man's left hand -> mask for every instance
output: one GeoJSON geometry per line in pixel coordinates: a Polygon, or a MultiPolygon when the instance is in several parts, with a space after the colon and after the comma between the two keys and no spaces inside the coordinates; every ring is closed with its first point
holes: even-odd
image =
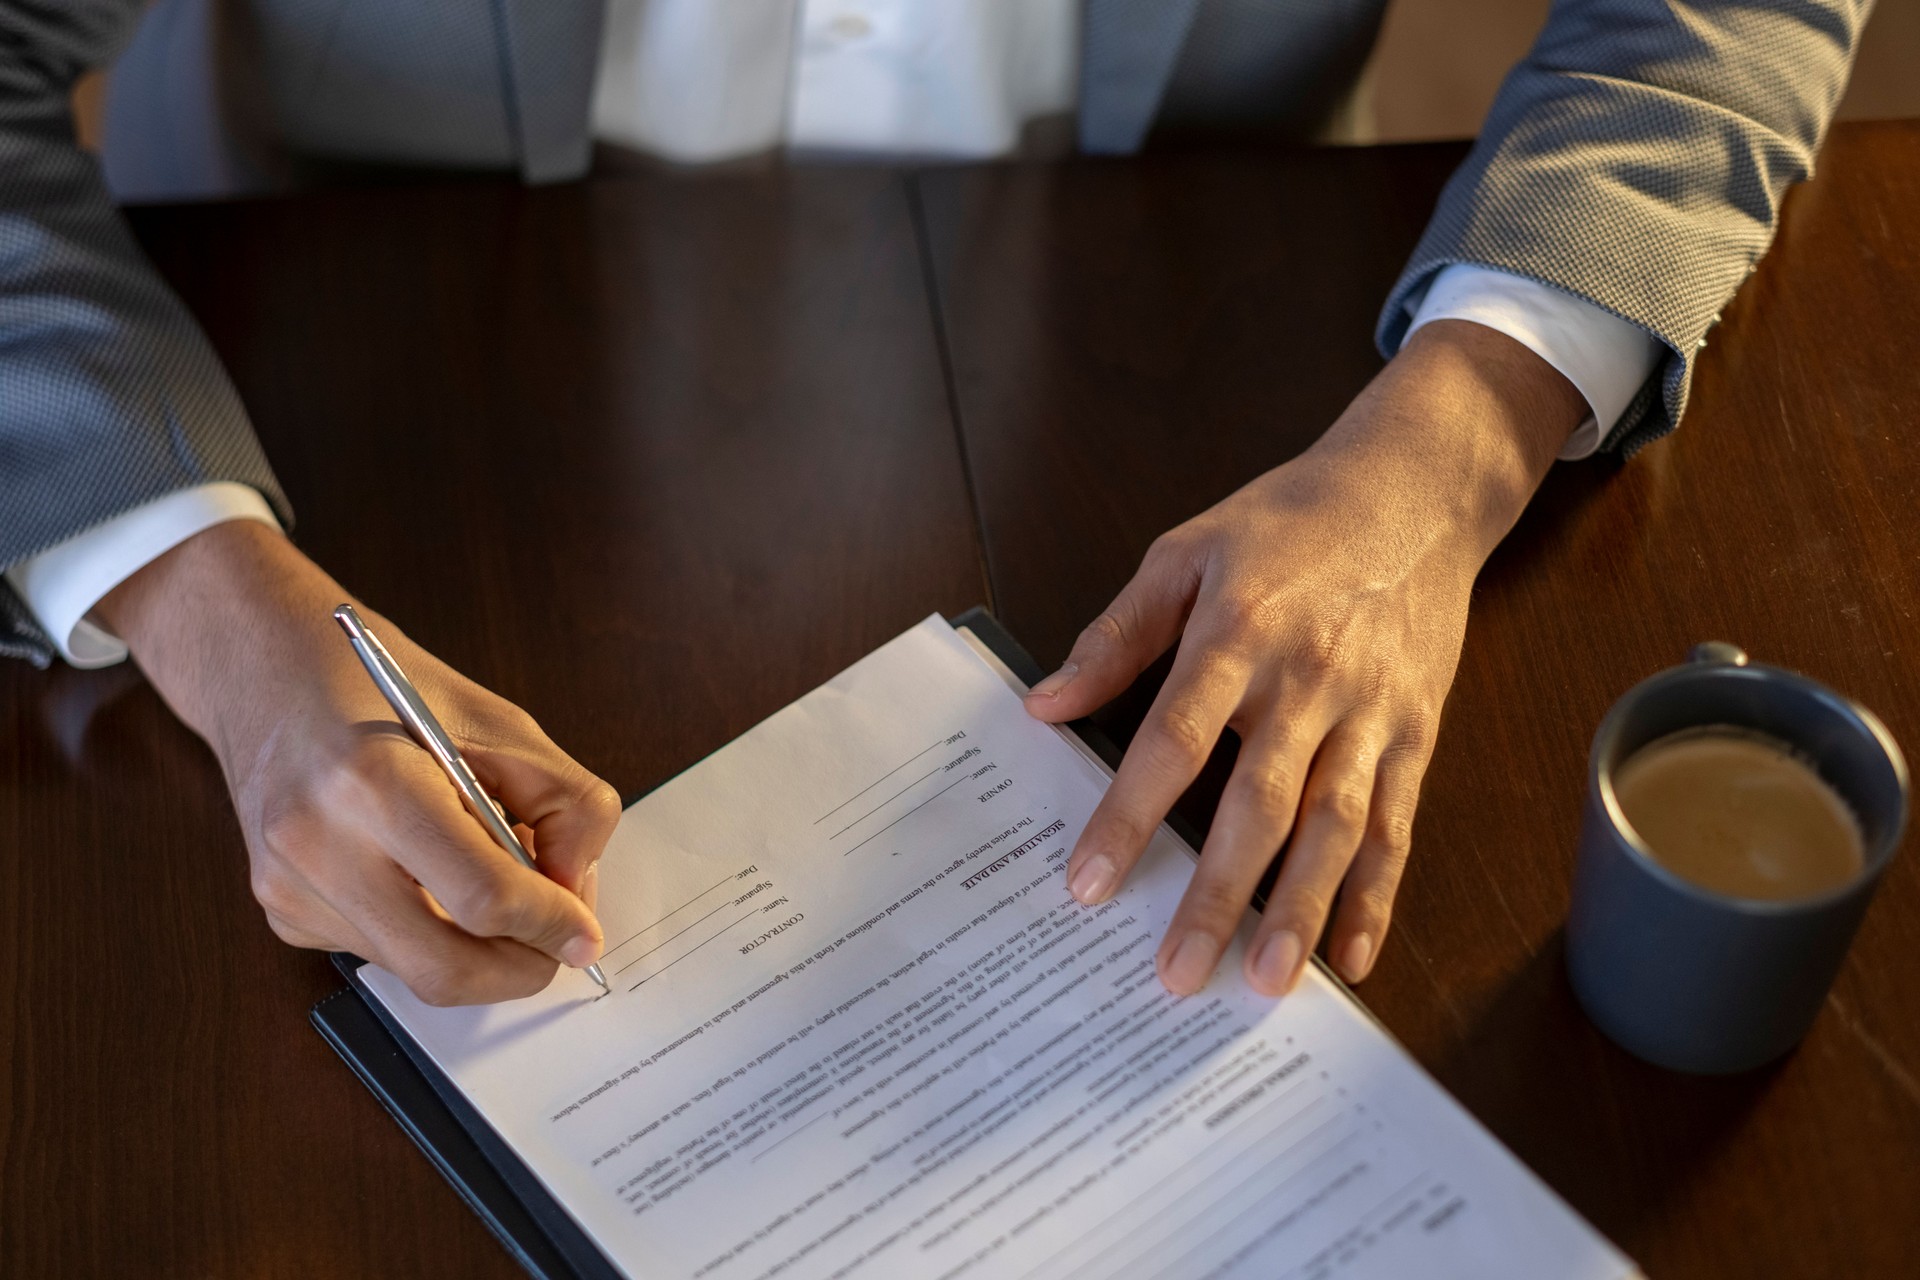
{"type": "Polygon", "coordinates": [[[1073,895],[1091,904],[1116,893],[1169,809],[1195,778],[1224,728],[1236,730],[1242,745],[1194,874],[1157,957],[1161,981],[1176,994],[1196,992],[1214,972],[1262,875],[1284,847],[1285,859],[1245,959],[1247,981],[1269,995],[1289,990],[1334,913],[1328,953],[1349,981],[1364,978],[1378,956],[1411,842],[1415,806],[1462,645],[1471,584],[1487,556],[1512,525],[1588,406],[1572,384],[1533,352],[1493,329],[1453,319],[1423,326],[1315,446],[1158,539],[1118,598],[1080,635],[1066,664],[1027,695],[1029,712],[1054,723],[1082,717],[1123,690],[1161,653],[1178,643],[1174,667],[1074,850],[1067,875],[1073,895]]]}

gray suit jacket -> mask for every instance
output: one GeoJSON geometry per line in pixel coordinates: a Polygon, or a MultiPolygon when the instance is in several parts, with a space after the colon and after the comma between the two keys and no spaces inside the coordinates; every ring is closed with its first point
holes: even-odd
{"type": "MultiPolygon", "coordinates": [[[[115,211],[98,164],[74,146],[68,99],[75,78],[133,44],[115,75],[115,98],[152,98],[110,118],[145,122],[144,137],[107,137],[117,188],[137,190],[163,168],[196,169],[228,187],[275,183],[307,159],[511,168],[534,183],[581,175],[589,158],[588,112],[603,0],[162,0],[142,17],[142,0],[0,0],[0,568],[18,562],[139,504],[180,488],[222,479],[251,484],[291,515],[232,388],[191,318],[147,267],[115,211]]],[[[1509,75],[1471,155],[1446,188],[1432,222],[1384,307],[1376,336],[1384,354],[1398,349],[1412,299],[1449,262],[1488,264],[1566,290],[1642,326],[1669,354],[1608,440],[1626,453],[1672,429],[1684,409],[1692,358],[1722,308],[1769,243],[1783,189],[1808,175],[1872,0],[1558,0],[1531,54],[1509,75]]],[[[1385,0],[1086,0],[1080,114],[1081,146],[1092,152],[1132,152],[1156,125],[1275,124],[1308,133],[1346,93],[1371,44],[1385,0]]],[[[45,663],[53,652],[16,597],[0,583],[0,652],[45,663]]]]}

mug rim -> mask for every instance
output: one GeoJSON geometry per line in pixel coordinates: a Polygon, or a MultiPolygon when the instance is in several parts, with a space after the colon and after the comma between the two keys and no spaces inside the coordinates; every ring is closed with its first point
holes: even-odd
{"type": "Polygon", "coordinates": [[[1868,708],[1818,681],[1794,671],[1765,664],[1735,663],[1709,659],[1683,663],[1648,676],[1618,698],[1602,719],[1589,751],[1589,787],[1633,861],[1663,884],[1709,905],[1765,918],[1822,910],[1842,902],[1877,880],[1897,852],[1909,818],[1910,776],[1903,754],[1884,723],[1868,708]],[[1613,765],[1601,766],[1620,736],[1626,713],[1658,687],[1692,678],[1742,679],[1789,684],[1825,704],[1878,745],[1893,771],[1899,802],[1882,848],[1868,850],[1861,869],[1849,880],[1816,896],[1788,899],[1747,898],[1710,888],[1680,875],[1656,858],[1622,811],[1613,788],[1613,765]]]}

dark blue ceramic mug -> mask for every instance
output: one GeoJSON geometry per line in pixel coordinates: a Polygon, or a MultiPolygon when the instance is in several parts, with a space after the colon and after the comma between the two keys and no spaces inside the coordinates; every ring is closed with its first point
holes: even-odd
{"type": "Polygon", "coordinates": [[[1622,696],[1603,721],[1591,747],[1587,796],[1566,939],[1569,973],[1576,995],[1594,1022],[1621,1047],[1656,1065],[1696,1073],[1732,1073],[1765,1064],[1799,1043],[1818,1013],[1863,914],[1900,841],[1907,814],[1908,772],[1898,747],[1877,716],[1826,687],[1794,672],[1752,664],[1730,644],[1697,645],[1688,663],[1656,674],[1622,696]],[[1613,792],[1613,772],[1641,747],[1676,731],[1712,724],[1750,729],[1792,746],[1850,806],[1864,834],[1865,865],[1853,882],[1803,901],[1761,901],[1731,897],[1688,881],[1655,860],[1627,822],[1613,792]]]}

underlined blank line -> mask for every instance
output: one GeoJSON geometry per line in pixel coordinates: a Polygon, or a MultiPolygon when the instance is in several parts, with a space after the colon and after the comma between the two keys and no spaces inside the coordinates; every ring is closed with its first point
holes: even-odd
{"type": "Polygon", "coordinates": [[[745,914],[692,947],[681,955],[639,981],[629,988],[630,992],[651,981],[744,921],[759,913],[763,908],[754,905],[745,914]]]}
{"type": "Polygon", "coordinates": [[[953,788],[968,780],[965,775],[944,787],[863,840],[845,851],[843,856],[847,856],[899,823],[953,788]]]}
{"type": "Polygon", "coordinates": [[[900,764],[889,770],[874,781],[814,821],[813,825],[817,825],[849,805],[903,769],[909,766],[929,752],[935,750],[949,739],[943,738],[911,756],[900,764]]]}
{"type": "Polygon", "coordinates": [[[677,938],[728,906],[732,900],[726,900],[657,945],[642,953],[615,970],[616,975],[668,945],[677,938]]]}
{"type": "Polygon", "coordinates": [[[722,886],[737,878],[740,873],[733,873],[688,900],[645,927],[637,931],[618,944],[603,951],[602,960],[614,951],[622,948],[692,905],[722,886]]]}
{"type": "Polygon", "coordinates": [[[862,821],[883,809],[890,803],[940,771],[942,765],[935,768],[920,776],[876,806],[833,834],[829,839],[837,839],[839,835],[844,834],[862,821]]]}

